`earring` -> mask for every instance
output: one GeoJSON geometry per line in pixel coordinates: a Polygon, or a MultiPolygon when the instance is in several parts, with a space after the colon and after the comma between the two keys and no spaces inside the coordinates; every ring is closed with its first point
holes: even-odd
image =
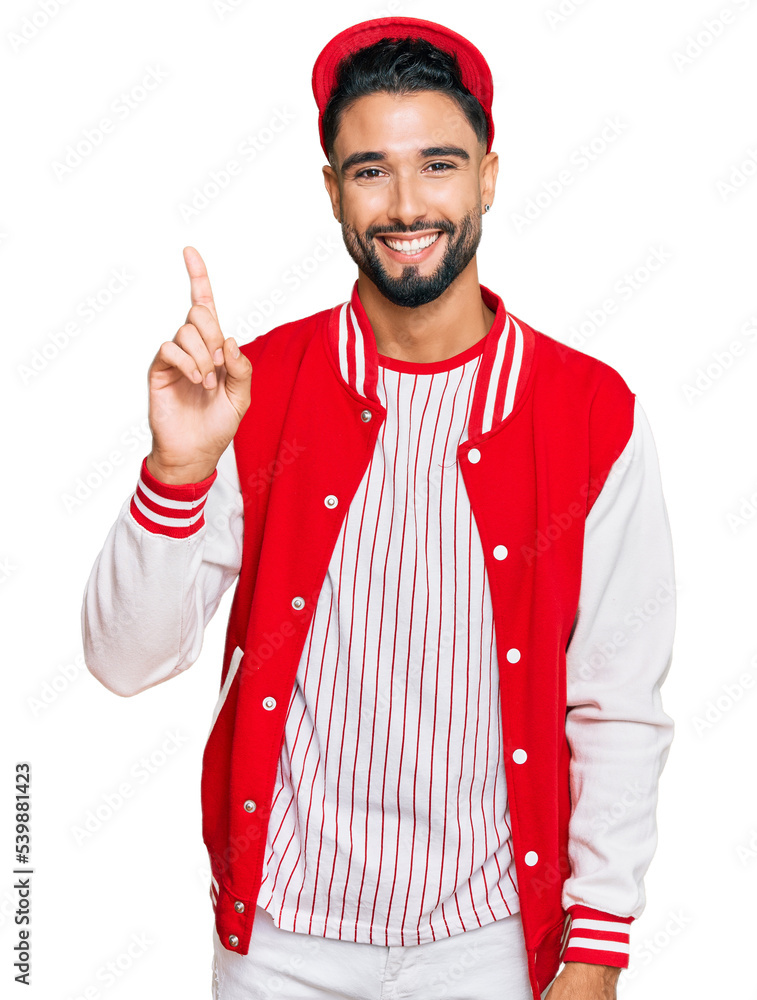
{"type": "Polygon", "coordinates": [[[490,210],[490,206],[491,205],[487,204],[485,206],[485,212],[487,212],[490,210]]]}

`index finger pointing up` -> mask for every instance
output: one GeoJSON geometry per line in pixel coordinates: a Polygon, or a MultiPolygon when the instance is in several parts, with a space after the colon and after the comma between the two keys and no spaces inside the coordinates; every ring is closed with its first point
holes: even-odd
{"type": "Polygon", "coordinates": [[[202,304],[210,310],[217,323],[218,321],[212,291],[204,262],[198,251],[191,246],[183,247],[184,259],[190,279],[190,292],[192,305],[202,304]]]}

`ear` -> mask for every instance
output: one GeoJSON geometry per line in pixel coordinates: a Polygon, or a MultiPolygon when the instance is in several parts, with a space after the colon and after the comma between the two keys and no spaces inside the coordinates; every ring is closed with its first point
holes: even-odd
{"type": "Polygon", "coordinates": [[[332,211],[336,220],[341,222],[341,189],[338,176],[331,165],[324,165],[322,169],[324,177],[324,181],[332,206],[332,211]]]}
{"type": "Polygon", "coordinates": [[[498,171],[498,154],[492,150],[482,158],[479,171],[480,181],[481,200],[482,204],[494,205],[494,196],[498,171]]]}

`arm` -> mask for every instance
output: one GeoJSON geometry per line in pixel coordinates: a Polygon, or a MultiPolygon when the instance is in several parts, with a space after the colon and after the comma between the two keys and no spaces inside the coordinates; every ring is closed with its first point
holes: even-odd
{"type": "Polygon", "coordinates": [[[648,420],[636,398],[632,433],[622,454],[617,459],[587,517],[581,589],[575,626],[567,650],[567,696],[566,735],[571,749],[570,782],[572,809],[569,830],[571,873],[563,885],[563,906],[573,917],[562,961],[628,967],[630,922],[642,913],[645,903],[643,880],[657,845],[656,808],[659,777],[667,760],[675,723],[663,710],[659,690],[670,668],[675,622],[675,579],[670,526],[661,487],[657,453],[648,420]]]}
{"type": "Polygon", "coordinates": [[[124,503],[94,563],[84,593],[81,616],[85,663],[90,672],[108,689],[121,696],[131,696],[177,675],[197,660],[202,647],[204,629],[216,611],[222,597],[240,571],[243,534],[243,505],[232,441],[221,455],[214,473],[198,484],[168,485],[152,477],[143,460],[137,489],[124,503]]]}

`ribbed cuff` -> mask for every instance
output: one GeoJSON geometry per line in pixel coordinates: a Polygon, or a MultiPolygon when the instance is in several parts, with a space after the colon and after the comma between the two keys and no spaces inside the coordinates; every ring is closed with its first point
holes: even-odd
{"type": "Polygon", "coordinates": [[[560,958],[563,963],[572,961],[607,965],[622,968],[628,968],[630,951],[630,924],[634,918],[619,916],[578,904],[568,907],[571,918],[570,930],[564,951],[560,958]]]}
{"type": "Polygon", "coordinates": [[[154,477],[149,471],[146,464],[146,456],[143,460],[137,487],[131,499],[130,512],[136,521],[150,532],[178,538],[188,537],[199,531],[204,524],[204,508],[208,492],[217,476],[217,469],[207,478],[197,483],[179,484],[166,484],[154,477]]]}

